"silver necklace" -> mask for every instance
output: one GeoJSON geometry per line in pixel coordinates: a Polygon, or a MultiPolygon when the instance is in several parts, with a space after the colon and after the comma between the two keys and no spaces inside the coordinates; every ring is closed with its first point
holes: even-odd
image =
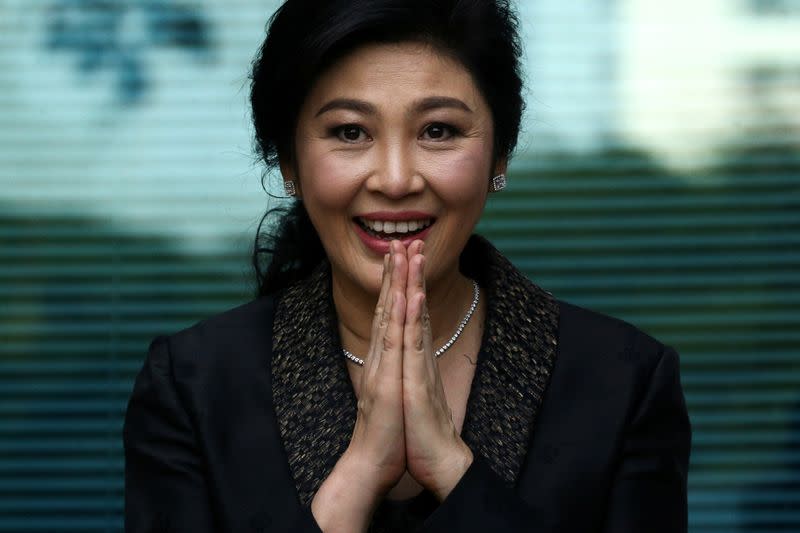
{"type": "MultiPolygon", "coordinates": [[[[444,345],[434,352],[434,356],[438,358],[452,346],[460,336],[477,307],[479,300],[480,290],[478,284],[473,279],[473,298],[470,306],[466,314],[457,327],[455,332],[451,337],[444,345]]],[[[342,351],[346,358],[360,366],[364,366],[364,360],[356,356],[349,351],[343,348],[342,351]]]]}

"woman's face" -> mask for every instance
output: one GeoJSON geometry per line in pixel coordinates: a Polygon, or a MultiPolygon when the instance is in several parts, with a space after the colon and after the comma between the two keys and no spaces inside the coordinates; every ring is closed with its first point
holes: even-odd
{"type": "Polygon", "coordinates": [[[458,258],[482,212],[491,176],[504,170],[502,164],[492,168],[493,124],[490,109],[465,67],[421,43],[372,44],[358,49],[338,61],[317,80],[299,113],[296,133],[295,164],[282,163],[284,178],[296,180],[302,199],[331,262],[334,276],[345,276],[348,281],[372,293],[379,291],[383,257],[392,239],[399,239],[407,245],[415,239],[424,239],[428,284],[458,273],[458,258]]]}

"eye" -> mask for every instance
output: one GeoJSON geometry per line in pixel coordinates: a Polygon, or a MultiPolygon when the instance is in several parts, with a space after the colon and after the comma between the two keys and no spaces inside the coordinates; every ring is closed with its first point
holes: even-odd
{"type": "Polygon", "coordinates": [[[333,128],[332,133],[341,140],[348,143],[356,143],[369,140],[369,137],[366,133],[360,126],[353,124],[347,124],[333,128]]]}
{"type": "Polygon", "coordinates": [[[453,137],[458,133],[457,129],[446,124],[440,123],[433,123],[428,126],[423,133],[423,137],[435,141],[441,141],[448,140],[453,137]]]}

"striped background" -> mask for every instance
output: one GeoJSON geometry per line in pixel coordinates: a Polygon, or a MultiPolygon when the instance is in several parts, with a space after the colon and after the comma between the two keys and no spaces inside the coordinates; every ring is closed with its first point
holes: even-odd
{"type": "MultiPolygon", "coordinates": [[[[150,339],[250,299],[253,291],[247,255],[256,222],[269,201],[259,185],[260,170],[252,160],[246,104],[246,72],[275,1],[121,2],[103,11],[95,1],[59,1],[0,3],[0,531],[121,531],[123,467],[120,433],[126,400],[150,339]]],[[[800,122],[800,64],[766,52],[757,60],[712,54],[706,75],[683,73],[681,93],[662,101],[662,87],[630,57],[633,28],[686,4],[584,0],[564,6],[544,0],[519,3],[527,45],[529,108],[520,152],[509,171],[509,189],[492,197],[479,228],[527,274],[558,297],[626,319],[678,349],[694,430],[690,493],[691,532],[800,532],[800,122]],[[728,88],[719,99],[695,99],[692,91],[720,85],[728,88]],[[664,109],[651,113],[634,102],[656,102],[664,109]]],[[[760,10],[781,9],[780,24],[800,29],[800,17],[790,3],[740,3],[740,19],[778,23],[760,10]]],[[[711,9],[720,2],[707,0],[700,11],[721,25],[725,14],[711,9]]],[[[670,49],[653,59],[669,65],[670,49]]],[[[662,83],[676,82],[665,69],[662,83]]]]}

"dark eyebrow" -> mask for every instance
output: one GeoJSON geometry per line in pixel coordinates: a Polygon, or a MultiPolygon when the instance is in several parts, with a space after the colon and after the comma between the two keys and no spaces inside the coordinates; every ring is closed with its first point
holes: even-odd
{"type": "Polygon", "coordinates": [[[462,110],[471,113],[473,112],[469,106],[457,98],[444,96],[434,96],[425,98],[414,103],[412,107],[414,112],[424,112],[439,108],[453,108],[462,110]]]}
{"type": "Polygon", "coordinates": [[[371,115],[377,114],[377,109],[371,104],[362,100],[341,98],[337,98],[328,102],[319,109],[314,117],[317,117],[329,111],[336,109],[344,109],[371,115]]]}
{"type": "MultiPolygon", "coordinates": [[[[421,113],[440,108],[453,108],[472,113],[472,109],[461,100],[452,97],[442,96],[433,96],[419,100],[412,105],[412,112],[421,113]]],[[[349,110],[369,115],[376,115],[377,111],[376,107],[370,103],[362,100],[343,98],[338,98],[328,102],[319,109],[315,115],[317,117],[329,111],[336,109],[342,109],[349,110]]]]}

